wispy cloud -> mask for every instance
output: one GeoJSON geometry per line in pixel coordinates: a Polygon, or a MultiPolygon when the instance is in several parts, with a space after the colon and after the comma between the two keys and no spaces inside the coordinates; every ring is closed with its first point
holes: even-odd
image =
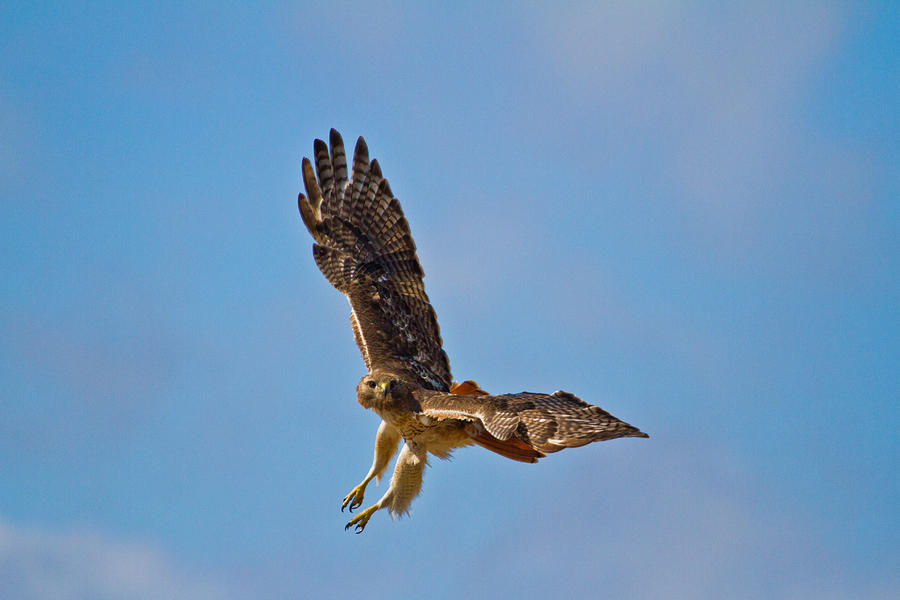
{"type": "Polygon", "coordinates": [[[23,526],[0,520],[0,596],[22,600],[113,599],[173,600],[182,598],[191,600],[220,599],[233,597],[223,585],[178,564],[159,550],[145,543],[116,539],[88,529],[49,530],[23,526]]]}
{"type": "MultiPolygon", "coordinates": [[[[599,116],[605,146],[611,143],[626,151],[638,139],[645,140],[641,153],[649,168],[658,173],[702,234],[714,236],[722,244],[757,238],[760,215],[783,203],[790,190],[783,189],[784,179],[796,179],[798,168],[827,176],[833,163],[828,152],[816,152],[804,129],[804,97],[817,70],[840,39],[842,18],[834,5],[787,5],[779,8],[742,5],[713,10],[690,5],[614,3],[606,4],[582,3],[551,11],[537,29],[548,51],[548,68],[556,73],[560,87],[567,88],[572,108],[582,121],[599,116]]],[[[840,153],[849,159],[850,148],[840,153]]]]}

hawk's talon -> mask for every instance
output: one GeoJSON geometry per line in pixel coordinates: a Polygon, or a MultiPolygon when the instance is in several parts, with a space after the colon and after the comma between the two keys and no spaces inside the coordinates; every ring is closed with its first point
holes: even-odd
{"type": "Polygon", "coordinates": [[[358,534],[362,533],[371,517],[378,509],[377,504],[364,510],[346,524],[345,531],[355,526],[355,533],[358,534]]]}
{"type": "Polygon", "coordinates": [[[352,489],[350,493],[344,497],[341,508],[342,512],[349,506],[349,510],[351,513],[356,509],[360,507],[363,501],[366,483],[361,483],[352,489]]]}

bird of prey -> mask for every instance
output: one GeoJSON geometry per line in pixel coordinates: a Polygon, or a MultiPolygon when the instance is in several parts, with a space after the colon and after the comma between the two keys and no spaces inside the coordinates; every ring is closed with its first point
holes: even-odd
{"type": "Polygon", "coordinates": [[[394,515],[403,515],[420,490],[428,453],[447,459],[454,448],[476,444],[512,460],[532,463],[552,452],[619,437],[648,437],[645,433],[567,392],[489,395],[473,381],[453,382],[448,358],[444,351],[436,316],[423,287],[423,274],[408,223],[376,160],[370,161],[366,142],[359,137],[349,166],[340,134],[332,128],[329,145],[317,138],[314,143],[314,163],[305,157],[301,164],[306,195],[299,193],[298,202],[301,218],[314,240],[313,251],[315,262],[328,281],[349,299],[352,330],[368,371],[357,386],[357,400],[363,407],[374,410],[382,419],[376,434],[373,464],[363,480],[344,497],[341,510],[348,507],[351,512],[362,505],[367,484],[374,478],[379,480],[402,440],[402,445],[389,488],[380,500],[349,521],[345,528],[361,533],[376,510],[386,508],[394,515]]]}

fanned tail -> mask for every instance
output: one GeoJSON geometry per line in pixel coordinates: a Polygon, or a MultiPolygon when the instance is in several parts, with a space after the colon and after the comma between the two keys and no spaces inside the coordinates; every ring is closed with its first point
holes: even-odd
{"type": "Polygon", "coordinates": [[[468,380],[461,382],[453,382],[449,391],[451,394],[462,395],[489,395],[489,393],[480,388],[480,387],[474,380],[468,380]]]}
{"type": "Polygon", "coordinates": [[[482,447],[498,454],[504,457],[521,462],[532,463],[536,463],[541,458],[546,456],[544,453],[537,450],[518,438],[514,437],[504,441],[496,438],[483,429],[479,432],[475,433],[469,433],[470,438],[477,444],[482,447]]]}

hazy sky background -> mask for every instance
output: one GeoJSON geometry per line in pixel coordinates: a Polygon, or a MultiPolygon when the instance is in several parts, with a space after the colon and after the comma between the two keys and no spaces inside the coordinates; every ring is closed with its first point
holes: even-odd
{"type": "MultiPolygon", "coordinates": [[[[336,597],[512,597],[881,599],[900,596],[900,56],[900,14],[895,3],[359,3],[12,3],[0,4],[0,597],[41,600],[68,598],[214,599],[336,597]],[[520,465],[479,449],[461,449],[451,463],[433,460],[409,519],[377,514],[361,537],[345,532],[339,501],[368,470],[378,418],[357,406],[353,389],[364,370],[347,322],[348,305],[317,271],[296,206],[300,160],[334,126],[350,144],[363,134],[406,210],[456,379],[474,378],[491,392],[569,390],[649,432],[651,440],[619,440],[555,454],[537,465],[520,465]]],[[[372,486],[367,505],[384,491],[372,486]]]]}

